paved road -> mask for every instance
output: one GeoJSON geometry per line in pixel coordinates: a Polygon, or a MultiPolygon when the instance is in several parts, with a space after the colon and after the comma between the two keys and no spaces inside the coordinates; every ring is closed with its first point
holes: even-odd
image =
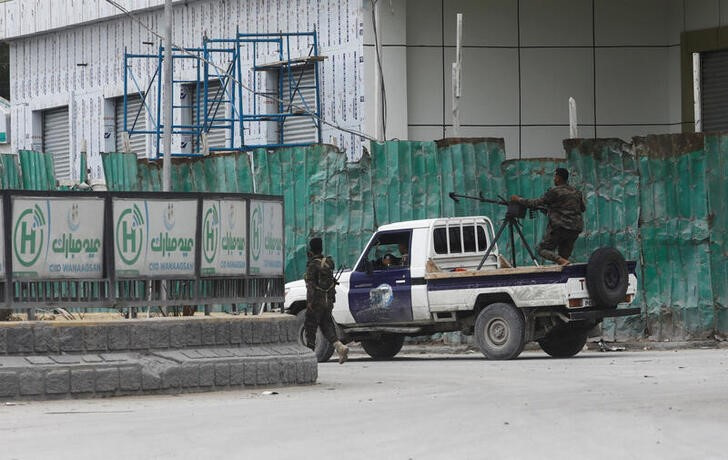
{"type": "Polygon", "coordinates": [[[263,389],[207,394],[8,404],[0,405],[0,459],[188,458],[193,459],[237,458],[252,459],[485,459],[534,458],[583,459],[726,459],[728,450],[728,349],[603,353],[587,351],[572,359],[554,360],[539,352],[527,352],[513,362],[488,362],[475,353],[452,355],[411,352],[389,362],[374,362],[359,354],[343,367],[333,362],[319,366],[319,383],[313,386],[275,389],[278,395],[262,395],[263,389]]]}

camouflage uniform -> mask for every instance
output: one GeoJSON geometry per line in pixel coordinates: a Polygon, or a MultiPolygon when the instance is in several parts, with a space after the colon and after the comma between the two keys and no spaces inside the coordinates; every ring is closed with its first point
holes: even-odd
{"type": "Polygon", "coordinates": [[[567,183],[550,188],[541,198],[530,200],[521,198],[518,202],[530,208],[547,207],[549,222],[543,239],[537,248],[539,254],[547,260],[556,261],[560,257],[568,259],[573,251],[574,243],[583,229],[583,220],[582,215],[585,210],[585,206],[582,193],[567,183]]]}
{"type": "Polygon", "coordinates": [[[331,314],[335,300],[335,287],[337,283],[333,276],[334,262],[332,258],[317,254],[309,258],[305,276],[307,291],[307,308],[304,325],[307,345],[310,349],[315,349],[316,334],[319,327],[327,340],[332,343],[338,340],[333,319],[331,314]]]}

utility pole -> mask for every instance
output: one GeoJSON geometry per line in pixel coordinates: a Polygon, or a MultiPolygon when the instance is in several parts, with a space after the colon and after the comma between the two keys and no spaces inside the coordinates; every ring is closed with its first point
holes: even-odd
{"type": "Polygon", "coordinates": [[[163,108],[164,118],[163,123],[164,127],[163,148],[163,167],[162,190],[166,192],[170,191],[171,185],[171,156],[173,115],[172,106],[172,82],[173,78],[172,51],[172,23],[173,19],[172,10],[172,0],[165,0],[164,16],[165,20],[164,53],[163,74],[164,78],[163,87],[163,108]]]}

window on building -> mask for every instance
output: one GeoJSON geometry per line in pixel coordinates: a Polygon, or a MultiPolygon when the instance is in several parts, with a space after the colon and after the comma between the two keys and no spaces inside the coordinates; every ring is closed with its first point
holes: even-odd
{"type": "MultiPolygon", "coordinates": [[[[139,157],[147,157],[147,134],[139,133],[136,131],[145,131],[147,128],[147,110],[143,103],[142,97],[137,94],[131,94],[127,96],[126,113],[127,129],[133,133],[129,136],[131,150],[139,157]]],[[[116,152],[124,152],[123,143],[125,128],[125,124],[124,97],[115,98],[116,152]]]]}
{"type": "Polygon", "coordinates": [[[728,130],[728,50],[720,50],[700,53],[701,106],[702,114],[702,131],[707,132],[728,130]]]}
{"type": "MultiPolygon", "coordinates": [[[[229,145],[226,140],[230,131],[229,111],[230,103],[229,91],[225,91],[220,79],[208,80],[207,89],[207,105],[205,105],[205,93],[204,84],[189,85],[188,90],[191,97],[191,125],[199,127],[208,137],[208,148],[225,148],[229,145]]],[[[193,151],[199,152],[201,148],[200,141],[195,135],[193,141],[193,151]]]]}
{"type": "Polygon", "coordinates": [[[316,113],[316,82],[314,64],[287,67],[283,67],[273,73],[280,87],[279,97],[283,103],[279,108],[282,113],[293,113],[297,116],[287,117],[283,124],[283,143],[287,144],[310,143],[318,143],[318,136],[317,121],[305,113],[316,113]]]}
{"type": "Polygon", "coordinates": [[[54,163],[55,175],[55,179],[71,179],[70,144],[69,119],[69,110],[67,106],[57,108],[46,110],[42,113],[42,118],[43,152],[52,154],[54,163]]]}

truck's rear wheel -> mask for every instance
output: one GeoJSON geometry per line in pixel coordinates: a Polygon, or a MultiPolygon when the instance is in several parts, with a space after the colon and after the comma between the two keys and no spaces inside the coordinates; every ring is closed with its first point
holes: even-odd
{"type": "MultiPolygon", "coordinates": [[[[324,362],[328,361],[334,352],[334,346],[324,337],[320,328],[317,328],[316,343],[314,352],[316,355],[318,362],[324,362]]],[[[304,326],[306,310],[304,309],[297,313],[298,327],[299,332],[298,335],[298,343],[307,348],[305,330],[304,326]]]]}
{"type": "Polygon", "coordinates": [[[402,348],[404,341],[404,336],[392,334],[382,334],[378,340],[362,340],[361,343],[362,347],[369,356],[376,360],[384,360],[393,358],[402,348]]]}
{"type": "Polygon", "coordinates": [[[544,352],[555,358],[568,358],[574,356],[580,352],[586,344],[588,336],[588,329],[580,328],[558,327],[552,331],[545,337],[539,340],[538,342],[544,352]]]}
{"type": "Polygon", "coordinates": [[[488,360],[507,360],[516,358],[523,351],[525,334],[525,320],[522,313],[514,305],[507,303],[494,303],[484,308],[479,314],[475,323],[475,338],[480,350],[488,360]]]}

